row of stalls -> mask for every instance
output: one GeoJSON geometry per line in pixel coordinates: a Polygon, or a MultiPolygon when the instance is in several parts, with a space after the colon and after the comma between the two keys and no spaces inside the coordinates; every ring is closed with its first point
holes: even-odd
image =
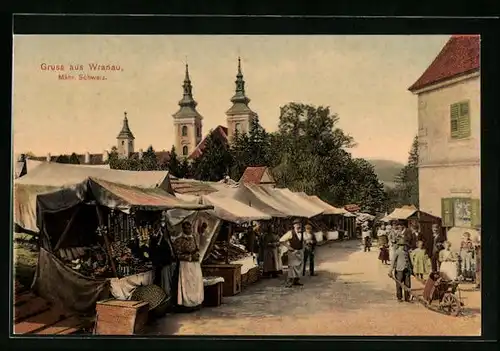
{"type": "MultiPolygon", "coordinates": [[[[43,163],[26,175],[15,180],[14,193],[14,220],[18,230],[35,233],[40,237],[39,259],[32,288],[38,294],[53,303],[80,314],[100,314],[103,326],[112,319],[106,317],[113,309],[133,306],[137,313],[143,306],[139,304],[126,304],[139,300],[149,300],[149,310],[162,310],[176,303],[174,280],[164,278],[165,266],[172,276],[176,275],[171,236],[180,232],[183,223],[191,222],[199,253],[205,288],[206,305],[219,306],[223,296],[232,296],[259,279],[260,275],[253,249],[253,223],[266,220],[276,232],[282,235],[290,229],[293,218],[301,218],[314,225],[318,242],[334,238],[331,234],[334,226],[349,237],[354,236],[355,216],[346,211],[327,204],[315,196],[275,188],[269,185],[241,184],[224,182],[211,183],[172,179],[167,172],[153,171],[134,172],[49,163],[43,163]],[[165,296],[150,287],[161,286],[165,296]],[[186,188],[198,190],[190,192],[181,190],[186,188]]],[[[101,328],[98,333],[110,333],[101,328]]]]}

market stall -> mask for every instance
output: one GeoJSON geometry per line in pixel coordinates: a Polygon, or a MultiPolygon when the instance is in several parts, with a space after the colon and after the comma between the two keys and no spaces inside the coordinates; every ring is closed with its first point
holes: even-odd
{"type": "MultiPolygon", "coordinates": [[[[155,258],[171,254],[168,231],[164,212],[170,209],[199,210],[208,209],[212,206],[184,203],[162,189],[133,187],[96,178],[90,177],[82,182],[36,196],[36,222],[41,234],[39,259],[33,287],[40,296],[78,312],[87,312],[92,311],[97,301],[111,295],[116,299],[125,300],[132,300],[132,293],[140,286],[151,286],[155,277],[155,258]]],[[[159,263],[165,266],[170,264],[172,260],[159,263]]],[[[171,296],[171,290],[164,293],[171,296]]]]}

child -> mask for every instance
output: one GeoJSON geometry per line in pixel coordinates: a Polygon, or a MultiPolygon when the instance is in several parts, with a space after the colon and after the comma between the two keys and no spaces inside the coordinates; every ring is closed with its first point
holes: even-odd
{"type": "Polygon", "coordinates": [[[421,241],[417,241],[417,248],[412,251],[411,255],[412,265],[413,263],[415,277],[422,279],[430,273],[430,266],[431,264],[430,259],[426,253],[425,249],[423,247],[423,241],[419,240],[421,241]]]}
{"type": "Polygon", "coordinates": [[[382,243],[380,246],[379,260],[382,261],[383,264],[389,264],[389,247],[387,243],[382,243]]]}
{"type": "Polygon", "coordinates": [[[456,254],[451,251],[451,243],[448,241],[444,241],[444,249],[439,252],[440,272],[443,279],[452,281],[457,279],[458,275],[458,258],[456,254]]]}

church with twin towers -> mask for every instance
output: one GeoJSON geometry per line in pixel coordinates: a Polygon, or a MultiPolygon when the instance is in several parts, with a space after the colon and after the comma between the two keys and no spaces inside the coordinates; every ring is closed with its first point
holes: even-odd
{"type": "MultiPolygon", "coordinates": [[[[179,108],[172,116],[175,133],[173,145],[179,158],[187,158],[192,160],[200,156],[203,150],[207,135],[203,136],[203,116],[198,112],[188,65],[186,64],[184,81],[182,87],[182,99],[178,102],[179,108]]],[[[229,99],[232,105],[226,112],[226,126],[219,125],[211,131],[214,137],[220,138],[225,142],[230,143],[236,131],[241,134],[249,131],[251,122],[257,115],[249,106],[250,99],[245,95],[245,83],[242,71],[241,60],[238,56],[238,61],[234,95],[229,99]]],[[[129,117],[132,121],[134,116],[128,116],[125,111],[121,130],[116,138],[116,149],[120,158],[142,158],[143,149],[135,150],[135,138],[129,123],[129,117]]],[[[107,162],[109,155],[109,150],[100,154],[88,153],[77,155],[79,160],[80,164],[101,165],[107,162]]],[[[165,150],[156,152],[159,163],[166,163],[170,157],[170,152],[165,150]]],[[[49,154],[45,157],[35,157],[32,159],[53,162],[57,160],[58,156],[49,154]]]]}
{"type": "MultiPolygon", "coordinates": [[[[174,146],[178,155],[183,158],[195,159],[201,154],[204,146],[205,138],[209,135],[203,136],[203,116],[197,111],[197,103],[194,97],[193,87],[187,63],[185,69],[185,78],[182,86],[183,90],[182,99],[178,102],[179,108],[173,115],[174,139],[173,147],[174,146]]],[[[211,131],[219,137],[230,143],[235,133],[248,133],[250,125],[256,114],[249,106],[250,99],[246,96],[245,89],[245,83],[242,71],[241,60],[239,57],[235,85],[235,92],[230,100],[232,105],[226,112],[226,126],[218,126],[211,131]]],[[[127,116],[125,112],[122,129],[117,138],[117,148],[118,152],[121,157],[130,157],[136,153],[134,149],[134,142],[135,138],[130,128],[127,116]]],[[[138,150],[139,158],[143,150],[138,150]]]]}

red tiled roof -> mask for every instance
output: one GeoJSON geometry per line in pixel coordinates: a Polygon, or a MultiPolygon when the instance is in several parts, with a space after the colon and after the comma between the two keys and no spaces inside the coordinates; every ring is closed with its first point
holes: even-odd
{"type": "MultiPolygon", "coordinates": [[[[199,157],[202,153],[206,143],[207,138],[209,135],[208,133],[203,139],[197,146],[189,156],[188,158],[193,160],[199,157]]],[[[211,132],[216,136],[221,137],[223,141],[227,142],[228,138],[227,134],[228,132],[227,128],[220,125],[219,125],[211,132]]]]}
{"type": "Polygon", "coordinates": [[[472,72],[480,68],[480,35],[454,35],[449,40],[431,64],[422,75],[409,89],[412,92],[434,84],[454,77],[472,72]]]}
{"type": "Polygon", "coordinates": [[[244,172],[240,180],[240,182],[250,184],[260,184],[263,176],[267,168],[268,167],[262,166],[260,167],[247,167],[244,172]]]}
{"type": "Polygon", "coordinates": [[[359,212],[360,210],[360,206],[355,204],[349,204],[344,206],[344,209],[350,212],[359,212]]]}

